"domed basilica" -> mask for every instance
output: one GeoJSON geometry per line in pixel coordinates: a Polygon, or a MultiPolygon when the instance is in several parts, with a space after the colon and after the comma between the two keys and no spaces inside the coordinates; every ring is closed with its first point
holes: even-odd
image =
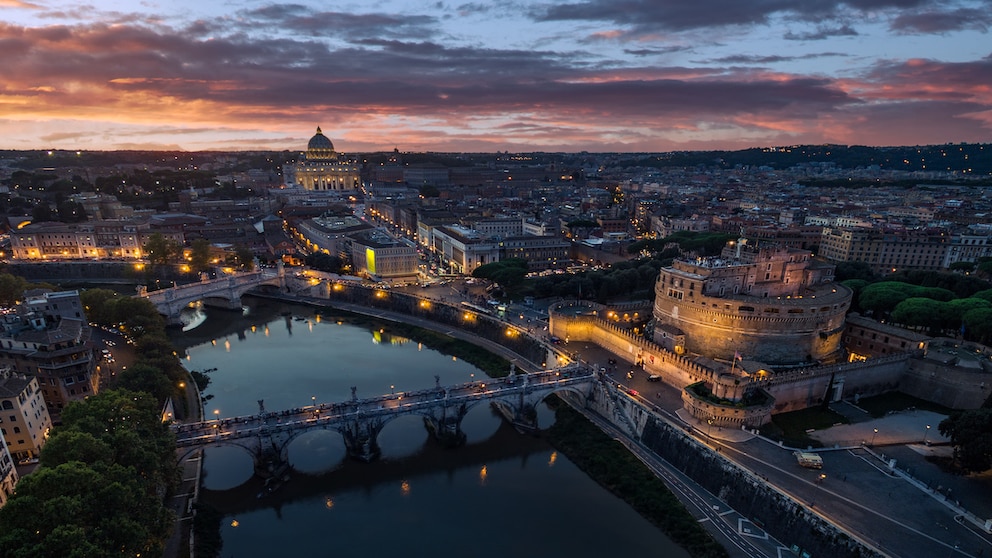
{"type": "Polygon", "coordinates": [[[284,175],[287,186],[295,186],[314,191],[351,191],[360,187],[360,176],[358,167],[354,162],[343,158],[334,149],[333,143],[322,132],[318,125],[315,135],[308,142],[307,151],[303,154],[298,162],[284,166],[284,175]]]}

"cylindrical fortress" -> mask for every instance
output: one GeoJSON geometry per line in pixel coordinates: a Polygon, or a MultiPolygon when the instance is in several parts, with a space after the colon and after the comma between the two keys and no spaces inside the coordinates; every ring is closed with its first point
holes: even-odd
{"type": "Polygon", "coordinates": [[[794,364],[833,359],[840,350],[845,317],[852,297],[852,290],[832,282],[833,267],[812,260],[808,252],[776,248],[750,251],[750,258],[733,257],[675,261],[671,267],[661,269],[655,289],[654,317],[655,321],[655,341],[663,345],[672,344],[664,332],[681,330],[684,347],[670,347],[676,351],[729,361],[738,358],[773,364],[794,364]]]}

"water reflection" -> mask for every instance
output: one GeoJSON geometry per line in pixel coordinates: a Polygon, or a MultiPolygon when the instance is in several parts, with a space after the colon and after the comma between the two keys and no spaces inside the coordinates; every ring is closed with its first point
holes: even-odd
{"type": "MultiPolygon", "coordinates": [[[[212,448],[206,451],[203,500],[223,512],[223,556],[329,555],[328,541],[333,541],[335,554],[430,556],[463,555],[490,557],[549,555],[644,555],[686,556],[654,528],[536,437],[519,433],[488,405],[475,405],[461,423],[467,443],[455,449],[442,448],[416,416],[391,420],[378,436],[383,458],[368,464],[348,459],[341,435],[335,431],[314,431],[299,436],[287,449],[294,470],[289,481],[272,494],[261,497],[262,481],[253,475],[253,464],[247,453],[237,448],[212,448]],[[541,518],[537,521],[517,521],[481,545],[477,536],[481,525],[494,523],[492,518],[541,518]]],[[[388,334],[388,328],[351,326],[346,318],[326,315],[319,320],[312,309],[252,301],[248,313],[220,313],[222,320],[210,318],[195,328],[174,336],[176,346],[185,347],[189,369],[212,370],[208,411],[223,409],[224,417],[256,413],[260,399],[270,411],[350,399],[352,385],[361,397],[421,389],[458,383],[485,375],[464,361],[388,334]],[[308,327],[292,328],[297,316],[308,322],[308,327]]],[[[543,404],[536,409],[538,425],[551,426],[554,414],[543,404]]]]}

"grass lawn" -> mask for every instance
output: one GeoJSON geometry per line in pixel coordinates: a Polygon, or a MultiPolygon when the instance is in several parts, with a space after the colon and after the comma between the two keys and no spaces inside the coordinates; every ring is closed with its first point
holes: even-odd
{"type": "Polygon", "coordinates": [[[804,448],[808,446],[821,447],[822,443],[810,437],[805,431],[812,429],[817,430],[825,429],[839,423],[848,423],[846,418],[828,409],[817,406],[801,410],[785,413],[777,414],[772,417],[772,422],[762,427],[761,433],[770,438],[783,441],[788,446],[804,448]]]}
{"type": "Polygon", "coordinates": [[[948,415],[952,412],[949,408],[917,398],[901,392],[894,391],[876,396],[861,398],[856,405],[865,410],[873,417],[878,418],[894,411],[902,411],[914,407],[920,410],[926,410],[948,415]]]}

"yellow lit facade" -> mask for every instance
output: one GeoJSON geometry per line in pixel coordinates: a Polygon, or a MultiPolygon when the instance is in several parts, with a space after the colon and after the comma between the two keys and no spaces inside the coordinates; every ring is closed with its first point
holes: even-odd
{"type": "Polygon", "coordinates": [[[360,188],[360,177],[359,170],[356,164],[343,158],[335,151],[332,142],[322,132],[319,126],[314,136],[310,139],[306,153],[297,163],[285,166],[284,169],[287,185],[301,187],[306,190],[319,191],[352,191],[360,188]]]}

